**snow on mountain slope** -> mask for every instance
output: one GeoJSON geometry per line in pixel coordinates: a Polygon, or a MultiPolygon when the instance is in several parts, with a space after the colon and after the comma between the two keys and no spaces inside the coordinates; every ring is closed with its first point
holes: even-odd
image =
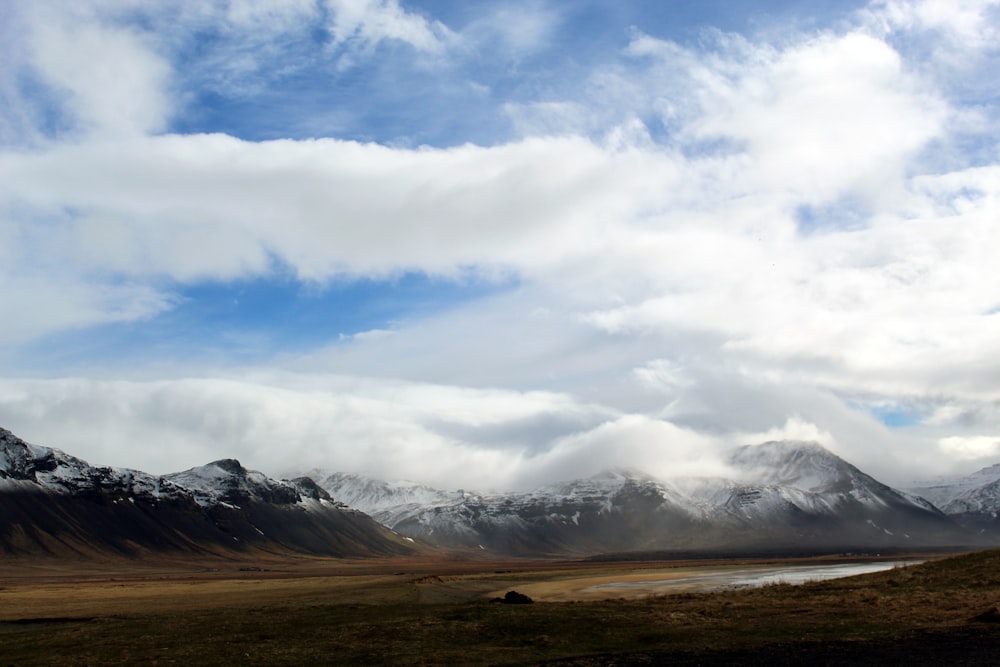
{"type": "Polygon", "coordinates": [[[961,514],[965,515],[974,514],[979,515],[984,519],[996,519],[1000,513],[1000,479],[971,490],[964,492],[945,504],[942,510],[949,514],[956,515],[961,514]]]}
{"type": "Polygon", "coordinates": [[[236,459],[223,459],[181,472],[165,475],[164,479],[192,493],[199,505],[206,506],[223,503],[238,507],[239,503],[252,500],[276,504],[290,504],[303,503],[307,498],[321,504],[333,502],[328,493],[320,488],[310,478],[300,478],[296,480],[275,480],[258,471],[247,470],[236,459]]]}
{"type": "MultiPolygon", "coordinates": [[[[768,443],[736,449],[729,460],[732,478],[697,478],[657,479],[636,470],[614,469],[589,477],[513,493],[478,493],[465,490],[443,491],[410,482],[386,482],[346,473],[319,475],[319,485],[308,477],[278,481],[228,458],[160,477],[136,471],[95,467],[58,450],[30,445],[0,429],[0,547],[9,551],[15,535],[34,534],[31,549],[107,533],[113,548],[128,550],[132,544],[165,544],[178,550],[203,542],[275,544],[312,553],[399,553],[404,541],[388,531],[440,547],[482,549],[498,554],[531,556],[688,549],[921,546],[970,544],[958,526],[927,502],[888,487],[814,443],[768,443]]],[[[992,497],[985,488],[980,496],[966,496],[964,507],[981,511],[992,497]]]]}
{"type": "Polygon", "coordinates": [[[131,469],[93,466],[60,450],[26,443],[4,429],[0,429],[0,483],[24,489],[34,488],[58,494],[79,494],[89,492],[117,493],[124,498],[145,497],[157,499],[191,497],[203,508],[223,503],[234,507],[241,501],[254,500],[276,504],[297,504],[309,500],[335,505],[327,493],[307,477],[289,481],[269,479],[263,472],[247,470],[235,459],[224,459],[181,472],[158,476],[131,469]]]}
{"type": "Polygon", "coordinates": [[[462,507],[478,507],[481,512],[494,517],[529,507],[559,507],[567,505],[584,504],[600,510],[610,510],[612,498],[630,484],[657,485],[664,496],[677,497],[675,493],[650,478],[618,470],[610,470],[590,478],[557,483],[526,492],[481,493],[462,490],[445,491],[406,481],[387,482],[355,474],[337,473],[321,476],[319,484],[338,500],[375,516],[388,517],[392,523],[429,510],[438,515],[447,509],[462,507]]]}
{"type": "Polygon", "coordinates": [[[739,472],[741,481],[780,486],[788,486],[811,492],[842,490],[844,480],[852,478],[857,470],[816,443],[798,442],[767,442],[762,444],[739,447],[730,454],[728,462],[739,472]]]}
{"type": "Polygon", "coordinates": [[[330,556],[363,556],[411,553],[413,546],[364,514],[337,503],[310,478],[278,482],[259,472],[245,470],[236,460],[226,459],[171,475],[155,476],[136,470],[92,466],[57,449],[31,445],[0,428],[0,554],[105,557],[110,554],[133,557],[153,551],[220,555],[259,550],[271,553],[301,553],[330,556]]]}
{"type": "Polygon", "coordinates": [[[84,461],[57,449],[29,444],[13,435],[10,431],[0,428],[0,485],[6,482],[8,488],[36,489],[59,494],[76,494],[88,492],[116,493],[124,497],[138,496],[155,498],[183,496],[185,492],[167,479],[132,469],[92,466],[84,461]]]}
{"type": "Polygon", "coordinates": [[[674,503],[678,495],[661,483],[621,471],[609,471],[591,478],[552,485],[526,492],[506,493],[478,493],[466,491],[441,491],[407,482],[389,483],[357,475],[337,474],[324,476],[321,483],[332,496],[366,511],[376,519],[404,535],[445,546],[479,548],[518,554],[600,550],[604,548],[619,548],[640,531],[633,524],[642,522],[634,516],[639,505],[651,508],[659,524],[670,518],[674,524],[690,523],[687,511],[674,503]]]}
{"type": "Polygon", "coordinates": [[[404,481],[387,482],[349,473],[327,473],[317,470],[307,472],[305,477],[315,479],[318,485],[332,494],[336,491],[335,498],[349,506],[368,513],[392,507],[446,505],[459,502],[464,498],[463,492],[445,492],[412,482],[404,481]]]}
{"type": "Polygon", "coordinates": [[[553,484],[527,492],[482,494],[465,491],[445,492],[410,483],[387,483],[357,475],[327,474],[320,483],[336,498],[359,507],[402,534],[448,546],[474,544],[499,549],[523,548],[534,543],[535,548],[565,549],[602,548],[619,550],[765,542],[776,540],[860,544],[899,541],[926,544],[959,540],[958,527],[927,502],[885,486],[815,443],[784,442],[742,447],[733,452],[730,463],[737,479],[697,478],[658,480],[635,470],[612,469],[589,478],[553,484]]]}
{"type": "Polygon", "coordinates": [[[952,475],[917,481],[912,484],[909,491],[920,495],[942,508],[951,502],[964,495],[990,485],[1000,480],[1000,464],[996,464],[967,475],[952,475]]]}
{"type": "Polygon", "coordinates": [[[1000,463],[979,470],[969,475],[940,477],[915,483],[910,491],[923,497],[934,503],[947,514],[961,517],[960,521],[974,523],[990,523],[996,521],[1000,511],[1000,463]]]}
{"type": "Polygon", "coordinates": [[[934,506],[923,499],[894,489],[876,480],[816,443],[783,441],[738,447],[729,457],[729,464],[739,471],[740,478],[747,482],[799,490],[818,495],[826,502],[837,504],[851,499],[878,508],[897,504],[913,506],[928,511],[935,511],[934,506]]]}

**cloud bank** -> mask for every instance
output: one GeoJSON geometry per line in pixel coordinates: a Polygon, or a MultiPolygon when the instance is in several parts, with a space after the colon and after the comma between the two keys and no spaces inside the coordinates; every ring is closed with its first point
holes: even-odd
{"type": "Polygon", "coordinates": [[[716,454],[727,446],[776,437],[814,438],[892,482],[994,461],[1000,454],[1000,306],[997,105],[984,81],[995,81],[999,3],[875,2],[822,28],[732,34],[702,27],[686,42],[636,24],[594,47],[607,58],[574,60],[570,12],[504,6],[487,15],[436,15],[430,8],[388,1],[194,3],[154,10],[143,3],[47,3],[6,7],[0,98],[9,111],[0,125],[0,388],[0,424],[92,460],[166,472],[227,455],[270,471],[326,467],[451,485],[521,487],[629,464],[663,475],[717,471],[716,454]],[[79,350],[108,331],[144,330],[178,310],[192,286],[286,279],[318,292],[364,279],[389,292],[406,275],[424,275],[449,284],[493,284],[491,293],[360,334],[339,335],[247,364],[223,357],[209,366],[151,344],[139,365],[83,354],[69,363],[55,351],[71,335],[79,350]]]}

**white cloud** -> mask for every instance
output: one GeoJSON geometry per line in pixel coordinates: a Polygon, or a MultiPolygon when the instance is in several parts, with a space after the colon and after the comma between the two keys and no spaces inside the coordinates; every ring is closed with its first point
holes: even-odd
{"type": "Polygon", "coordinates": [[[0,329],[0,346],[11,346],[37,340],[48,334],[116,322],[127,322],[150,318],[172,308],[176,303],[173,297],[141,283],[110,283],[80,284],[73,281],[61,282],[48,275],[0,275],[0,319],[4,324],[0,329]]]}
{"type": "Polygon", "coordinates": [[[286,33],[299,28],[303,22],[319,16],[319,3],[314,0],[229,0],[229,2],[219,3],[227,21],[240,29],[273,34],[286,33]]]}
{"type": "Polygon", "coordinates": [[[53,87],[53,95],[68,97],[63,108],[82,132],[106,135],[131,135],[163,130],[174,108],[168,93],[172,68],[169,63],[155,51],[148,36],[135,29],[103,22],[84,6],[68,5],[37,5],[30,11],[37,12],[29,21],[28,47],[32,54],[31,62],[44,82],[53,87]]]}
{"type": "Polygon", "coordinates": [[[830,433],[821,429],[814,424],[803,420],[797,416],[792,416],[782,426],[770,429],[764,432],[742,435],[741,439],[747,443],[751,443],[791,440],[789,441],[816,442],[836,451],[838,446],[830,433]]]}
{"type": "Polygon", "coordinates": [[[940,448],[949,456],[964,459],[977,459],[985,457],[995,457],[1000,455],[1000,438],[993,436],[975,436],[969,437],[952,436],[940,439],[940,448]]]}
{"type": "MultiPolygon", "coordinates": [[[[240,378],[225,370],[199,380],[117,383],[86,380],[6,384],[0,422],[99,462],[113,462],[135,442],[152,443],[122,462],[161,471],[231,454],[270,470],[291,456],[311,465],[447,480],[484,470],[468,484],[520,484],[587,472],[628,459],[661,470],[709,465],[699,453],[740,438],[800,437],[828,441],[861,465],[931,467],[945,455],[982,456],[1000,372],[1000,237],[993,111],[984,103],[966,104],[967,79],[995,60],[996,5],[965,3],[952,15],[935,2],[874,4],[853,27],[785,36],[780,44],[709,33],[696,48],[635,33],[620,60],[599,68],[569,94],[497,102],[525,137],[502,145],[407,149],[330,139],[253,142],[220,135],[156,135],[182,102],[168,58],[187,26],[220,25],[233,34],[214,57],[245,56],[213,74],[240,85],[320,15],[316,4],[231,3],[177,10],[180,28],[155,35],[114,20],[114,3],[69,11],[55,4],[17,13],[35,47],[17,60],[64,96],[62,110],[86,132],[0,153],[0,314],[4,344],[104,322],[150,318],[175,303],[163,285],[269,276],[279,264],[307,283],[405,272],[507,280],[518,287],[433,317],[341,340],[285,366],[319,376],[240,378]],[[926,418],[911,430],[891,432],[855,405],[917,404],[926,418]],[[924,53],[960,43],[972,70],[924,53]],[[971,135],[980,146],[972,160],[964,151],[971,135]]],[[[510,57],[540,52],[557,18],[544,12],[520,17],[534,27],[525,40],[513,39],[511,15],[487,37],[471,27],[457,38],[444,25],[389,0],[330,2],[334,46],[351,58],[375,54],[378,46],[397,42],[432,57],[474,52],[475,40],[504,44],[510,57]]],[[[21,102],[14,124],[32,123],[32,108],[3,74],[3,98],[21,102]]]]}
{"type": "Polygon", "coordinates": [[[863,14],[870,22],[879,27],[886,33],[893,31],[907,32],[918,31],[938,31],[948,42],[949,46],[967,52],[984,48],[997,49],[998,28],[995,22],[1000,1],[991,0],[877,0],[863,14]]]}
{"type": "MultiPolygon", "coordinates": [[[[605,410],[577,403],[568,396],[547,392],[487,390],[330,375],[279,375],[266,371],[245,377],[165,380],[142,382],[75,380],[0,381],[0,423],[33,442],[65,449],[96,464],[124,465],[160,473],[201,464],[218,457],[238,457],[246,465],[276,474],[315,467],[365,472],[393,478],[411,478],[447,486],[458,482],[484,488],[508,488],[531,476],[532,480],[564,472],[549,468],[538,478],[534,458],[550,455],[529,452],[519,443],[489,437],[524,420],[563,419],[560,428],[587,430],[609,418],[605,410]],[[456,427],[466,427],[464,440],[449,433],[456,427]]],[[[613,447],[602,458],[615,460],[613,447]]]]}
{"type": "Polygon", "coordinates": [[[652,184],[670,177],[670,161],[634,152],[609,153],[581,138],[535,139],[493,148],[466,146],[448,150],[403,150],[336,140],[247,142],[220,135],[154,137],[126,143],[96,143],[63,147],[44,153],[0,156],[0,169],[10,175],[0,192],[34,216],[68,210],[79,212],[73,219],[50,231],[55,246],[67,234],[84,240],[85,253],[77,261],[131,274],[167,274],[184,281],[203,276],[236,277],[267,270],[269,252],[292,267],[304,280],[324,280],[336,275],[381,275],[407,269],[449,274],[465,266],[528,268],[546,265],[578,252],[578,245],[565,242],[569,228],[589,252],[599,241],[600,228],[651,195],[652,184]]]}
{"type": "Polygon", "coordinates": [[[460,33],[463,46],[490,53],[491,58],[506,64],[516,64],[520,61],[550,47],[552,37],[564,18],[554,7],[546,3],[534,2],[515,2],[511,3],[495,3],[484,13],[463,28],[460,33]]]}
{"type": "Polygon", "coordinates": [[[603,423],[594,428],[555,439],[550,448],[530,460],[524,461],[519,486],[526,488],[552,482],[586,477],[615,467],[631,467],[664,479],[680,477],[726,475],[728,468],[723,464],[721,455],[725,448],[719,439],[680,427],[667,421],[636,415],[627,415],[603,423]]]}
{"type": "Polygon", "coordinates": [[[361,50],[375,48],[382,40],[397,40],[407,44],[419,51],[435,54],[442,52],[452,34],[444,25],[403,9],[397,0],[326,0],[333,11],[330,28],[335,42],[342,44],[356,42],[361,50]]]}
{"type": "Polygon", "coordinates": [[[722,195],[767,196],[787,204],[818,204],[852,196],[871,209],[898,193],[912,159],[932,140],[942,137],[950,109],[936,87],[926,85],[888,42],[859,30],[788,36],[781,47],[714,33],[706,35],[714,49],[706,53],[637,32],[628,46],[633,68],[603,73],[594,92],[604,99],[629,105],[617,113],[636,112],[667,129],[669,139],[689,153],[725,156],[711,166],[728,182],[722,195]]]}

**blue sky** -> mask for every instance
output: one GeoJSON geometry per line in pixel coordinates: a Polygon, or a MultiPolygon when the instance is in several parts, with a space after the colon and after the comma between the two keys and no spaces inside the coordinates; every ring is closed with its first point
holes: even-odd
{"type": "Polygon", "coordinates": [[[891,479],[993,463],[1000,455],[1000,276],[998,98],[1000,3],[890,0],[867,2],[408,2],[401,0],[223,0],[172,4],[0,0],[0,288],[0,423],[37,443],[59,446],[92,461],[167,472],[228,455],[275,474],[319,467],[448,484],[526,486],[629,464],[663,473],[723,471],[717,454],[729,446],[771,438],[813,439],[891,479]]]}

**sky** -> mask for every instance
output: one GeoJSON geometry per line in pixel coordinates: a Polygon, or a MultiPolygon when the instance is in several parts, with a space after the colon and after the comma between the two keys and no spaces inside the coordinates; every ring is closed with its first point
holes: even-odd
{"type": "Polygon", "coordinates": [[[998,0],[698,1],[213,0],[157,4],[138,0],[0,0],[0,425],[36,444],[58,447],[90,462],[167,473],[228,456],[275,476],[318,468],[467,489],[521,489],[628,465],[660,476],[724,474],[721,456],[732,447],[775,439],[815,440],[888,484],[969,471],[1000,461],[1000,8],[998,0]]]}

